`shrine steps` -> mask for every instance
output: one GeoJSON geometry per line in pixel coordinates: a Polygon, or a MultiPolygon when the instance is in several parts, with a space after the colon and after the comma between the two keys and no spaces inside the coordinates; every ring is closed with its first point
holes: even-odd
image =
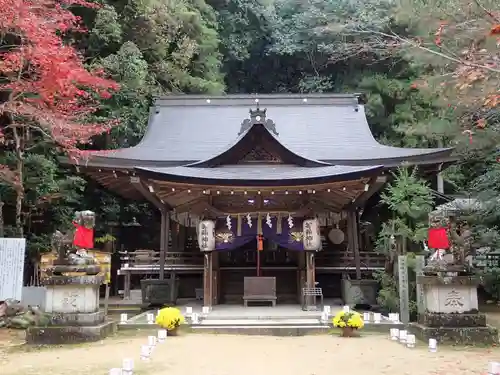
{"type": "Polygon", "coordinates": [[[229,326],[231,325],[223,326],[205,326],[192,326],[191,328],[193,332],[203,333],[220,334],[254,335],[269,336],[301,336],[319,334],[328,334],[332,329],[328,326],[297,326],[291,325],[287,326],[279,325],[239,325],[229,326]]]}
{"type": "MultiPolygon", "coordinates": [[[[277,307],[251,307],[245,308],[241,306],[217,306],[207,314],[202,314],[199,308],[193,309],[199,316],[199,321],[194,325],[191,316],[186,314],[186,325],[184,329],[196,333],[232,334],[251,335],[296,336],[315,334],[332,334],[338,331],[331,326],[333,316],[329,317],[328,321],[321,321],[321,311],[304,311],[297,306],[278,305],[277,307]]],[[[119,324],[119,329],[155,329],[160,328],[155,324],[148,324],[146,317],[148,313],[155,314],[155,309],[130,318],[126,324],[119,324]]],[[[402,324],[389,321],[387,317],[383,317],[382,323],[366,323],[363,330],[388,334],[391,328],[402,328],[402,324]]],[[[341,308],[335,305],[332,309],[332,315],[341,308]]]]}
{"type": "Polygon", "coordinates": [[[194,332],[222,334],[256,335],[279,336],[299,336],[311,334],[328,333],[331,329],[328,325],[321,323],[319,319],[307,315],[301,316],[297,314],[290,316],[267,316],[263,315],[255,316],[236,316],[239,314],[234,314],[234,316],[219,316],[213,317],[209,315],[201,320],[199,324],[192,324],[190,329],[194,332]]]}

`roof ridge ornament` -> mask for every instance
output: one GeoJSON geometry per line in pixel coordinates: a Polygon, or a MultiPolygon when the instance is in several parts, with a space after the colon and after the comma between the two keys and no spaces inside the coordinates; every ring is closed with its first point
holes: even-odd
{"type": "Polygon", "coordinates": [[[264,126],[268,131],[273,133],[277,136],[280,136],[276,129],[276,126],[273,120],[269,119],[266,119],[267,108],[260,109],[258,101],[255,110],[249,109],[250,119],[246,119],[242,122],[240,130],[238,134],[239,136],[248,130],[254,125],[260,124],[264,126]]]}

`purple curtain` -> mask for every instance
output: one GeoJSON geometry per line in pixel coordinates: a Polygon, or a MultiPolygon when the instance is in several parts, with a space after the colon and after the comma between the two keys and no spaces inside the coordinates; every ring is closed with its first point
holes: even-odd
{"type": "Polygon", "coordinates": [[[296,250],[298,251],[303,250],[302,227],[303,219],[293,218],[293,228],[289,227],[288,219],[285,217],[281,219],[281,233],[277,234],[277,226],[278,218],[272,216],[271,221],[272,228],[269,227],[264,218],[262,225],[264,239],[265,238],[272,241],[284,248],[291,250],[296,250]]]}
{"type": "MultiPolygon", "coordinates": [[[[237,236],[237,218],[231,218],[231,229],[228,228],[226,219],[218,219],[216,222],[216,250],[234,250],[241,247],[247,243],[256,239],[257,233],[257,221],[254,217],[252,220],[252,226],[250,227],[245,217],[241,217],[241,235],[237,236]]],[[[280,246],[292,250],[303,250],[302,231],[302,225],[303,219],[293,218],[293,228],[289,227],[288,218],[281,218],[281,233],[277,234],[277,217],[271,217],[271,229],[266,221],[264,216],[262,219],[262,229],[264,238],[274,242],[280,246]]]]}
{"type": "Polygon", "coordinates": [[[256,239],[257,229],[257,224],[256,220],[252,220],[252,228],[249,227],[246,219],[242,217],[241,236],[237,236],[237,218],[231,218],[231,229],[228,228],[226,219],[218,219],[216,222],[216,250],[234,250],[255,239],[256,239]]]}

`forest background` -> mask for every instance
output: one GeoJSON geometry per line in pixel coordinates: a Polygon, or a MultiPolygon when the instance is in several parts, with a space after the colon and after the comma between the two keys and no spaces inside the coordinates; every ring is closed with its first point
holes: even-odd
{"type": "MultiPolygon", "coordinates": [[[[88,69],[99,69],[121,86],[114,95],[99,96],[97,110],[87,114],[93,122],[120,121],[102,135],[92,137],[91,149],[110,149],[133,146],[139,141],[147,125],[149,110],[155,96],[170,93],[220,94],[225,93],[298,93],[361,92],[367,95],[366,114],[375,137],[384,144],[408,147],[456,146],[459,162],[444,172],[445,193],[478,198],[486,202],[476,226],[477,239],[492,246],[497,245],[500,208],[497,197],[500,191],[499,117],[500,81],[500,4],[494,0],[98,0],[99,7],[70,6],[69,10],[83,23],[86,32],[65,35],[65,41],[76,49],[88,69]]],[[[31,145],[23,149],[23,166],[18,170],[15,142],[10,142],[6,131],[0,155],[0,165],[8,166],[0,175],[0,236],[26,236],[30,258],[50,249],[50,233],[69,226],[75,210],[88,209],[97,212],[97,230],[100,235],[110,234],[110,225],[139,225],[155,229],[157,212],[145,203],[121,200],[70,168],[65,168],[56,162],[59,155],[52,139],[41,138],[28,127],[23,139],[31,145]]],[[[157,239],[152,231],[140,231],[142,247],[154,247],[157,239]]],[[[2,38],[0,53],[11,48],[8,39],[2,38]]],[[[6,35],[5,23],[0,22],[1,35],[6,35]]],[[[27,8],[33,3],[23,0],[27,8]]],[[[45,5],[59,1],[44,1],[45,5]]]]}

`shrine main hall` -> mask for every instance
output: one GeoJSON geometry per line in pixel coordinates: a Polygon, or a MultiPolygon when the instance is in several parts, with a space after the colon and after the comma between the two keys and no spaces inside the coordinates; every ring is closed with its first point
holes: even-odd
{"type": "Polygon", "coordinates": [[[259,295],[273,303],[302,303],[305,289],[320,286],[325,297],[346,299],[343,284],[372,283],[371,272],[384,267],[384,258],[373,251],[374,237],[370,230],[374,226],[379,192],[391,179],[391,172],[401,166],[418,166],[419,173],[426,178],[434,178],[444,165],[451,162],[452,148],[400,148],[381,144],[373,136],[367,121],[364,103],[360,95],[290,95],[169,96],[158,98],[151,109],[148,128],[140,143],[133,147],[104,152],[90,152],[87,160],[78,164],[78,169],[112,192],[128,199],[149,201],[159,211],[159,243],[154,249],[128,248],[129,254],[150,254],[150,258],[135,261],[131,258],[120,270],[125,279],[124,294],[127,299],[132,284],[145,275],[158,279],[157,289],[164,283],[170,299],[200,297],[207,306],[223,303],[244,303],[259,299],[259,295]]]}

